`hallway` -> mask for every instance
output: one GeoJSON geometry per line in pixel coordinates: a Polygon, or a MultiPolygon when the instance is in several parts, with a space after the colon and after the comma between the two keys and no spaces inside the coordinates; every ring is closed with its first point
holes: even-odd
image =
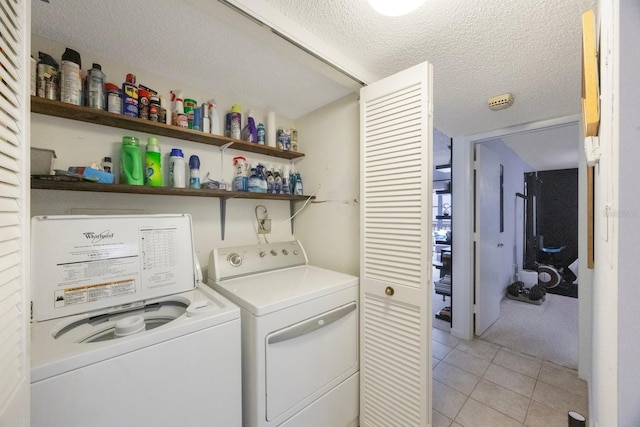
{"type": "Polygon", "coordinates": [[[587,383],[577,377],[577,371],[479,339],[467,341],[453,337],[449,333],[434,327],[432,331],[433,379],[433,426],[472,427],[567,427],[567,411],[575,411],[588,417],[587,383]]]}

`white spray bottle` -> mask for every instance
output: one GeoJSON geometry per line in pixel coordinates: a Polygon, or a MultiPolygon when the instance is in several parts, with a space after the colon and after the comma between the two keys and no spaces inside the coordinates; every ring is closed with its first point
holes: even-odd
{"type": "Polygon", "coordinates": [[[187,117],[184,112],[183,95],[182,90],[177,90],[175,91],[170,91],[172,104],[172,124],[184,128],[188,128],[188,124],[187,117]]]}

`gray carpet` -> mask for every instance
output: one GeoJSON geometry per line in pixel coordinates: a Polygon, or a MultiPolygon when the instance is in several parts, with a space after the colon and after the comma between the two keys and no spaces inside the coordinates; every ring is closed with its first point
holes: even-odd
{"type": "Polygon", "coordinates": [[[544,302],[540,306],[505,298],[501,303],[501,316],[480,338],[487,341],[564,366],[574,369],[578,368],[578,299],[554,294],[547,294],[544,302]]]}

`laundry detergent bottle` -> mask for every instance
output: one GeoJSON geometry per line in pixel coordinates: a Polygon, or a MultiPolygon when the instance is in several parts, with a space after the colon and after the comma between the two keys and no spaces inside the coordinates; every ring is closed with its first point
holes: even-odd
{"type": "Polygon", "coordinates": [[[149,137],[146,148],[145,163],[145,184],[150,186],[163,187],[163,180],[161,164],[161,149],[156,137],[149,137]]]}
{"type": "Polygon", "coordinates": [[[144,172],[138,138],[129,136],[124,136],[122,141],[120,161],[120,184],[139,185],[144,185],[144,172]]]}

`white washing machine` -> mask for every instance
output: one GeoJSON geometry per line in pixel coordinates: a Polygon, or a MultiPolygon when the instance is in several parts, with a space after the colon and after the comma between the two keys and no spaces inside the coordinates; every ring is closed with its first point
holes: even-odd
{"type": "Polygon", "coordinates": [[[243,414],[243,427],[285,426],[290,427],[336,427],[357,426],[359,411],[358,290],[359,278],[309,265],[305,252],[298,241],[215,249],[211,253],[209,263],[208,284],[241,308],[242,328],[243,414]]]}
{"type": "Polygon", "coordinates": [[[150,216],[54,216],[33,218],[31,266],[33,321],[31,328],[31,423],[32,427],[141,426],[234,426],[241,427],[240,310],[222,296],[200,283],[192,239],[191,218],[187,215],[154,215],[150,216]]]}

